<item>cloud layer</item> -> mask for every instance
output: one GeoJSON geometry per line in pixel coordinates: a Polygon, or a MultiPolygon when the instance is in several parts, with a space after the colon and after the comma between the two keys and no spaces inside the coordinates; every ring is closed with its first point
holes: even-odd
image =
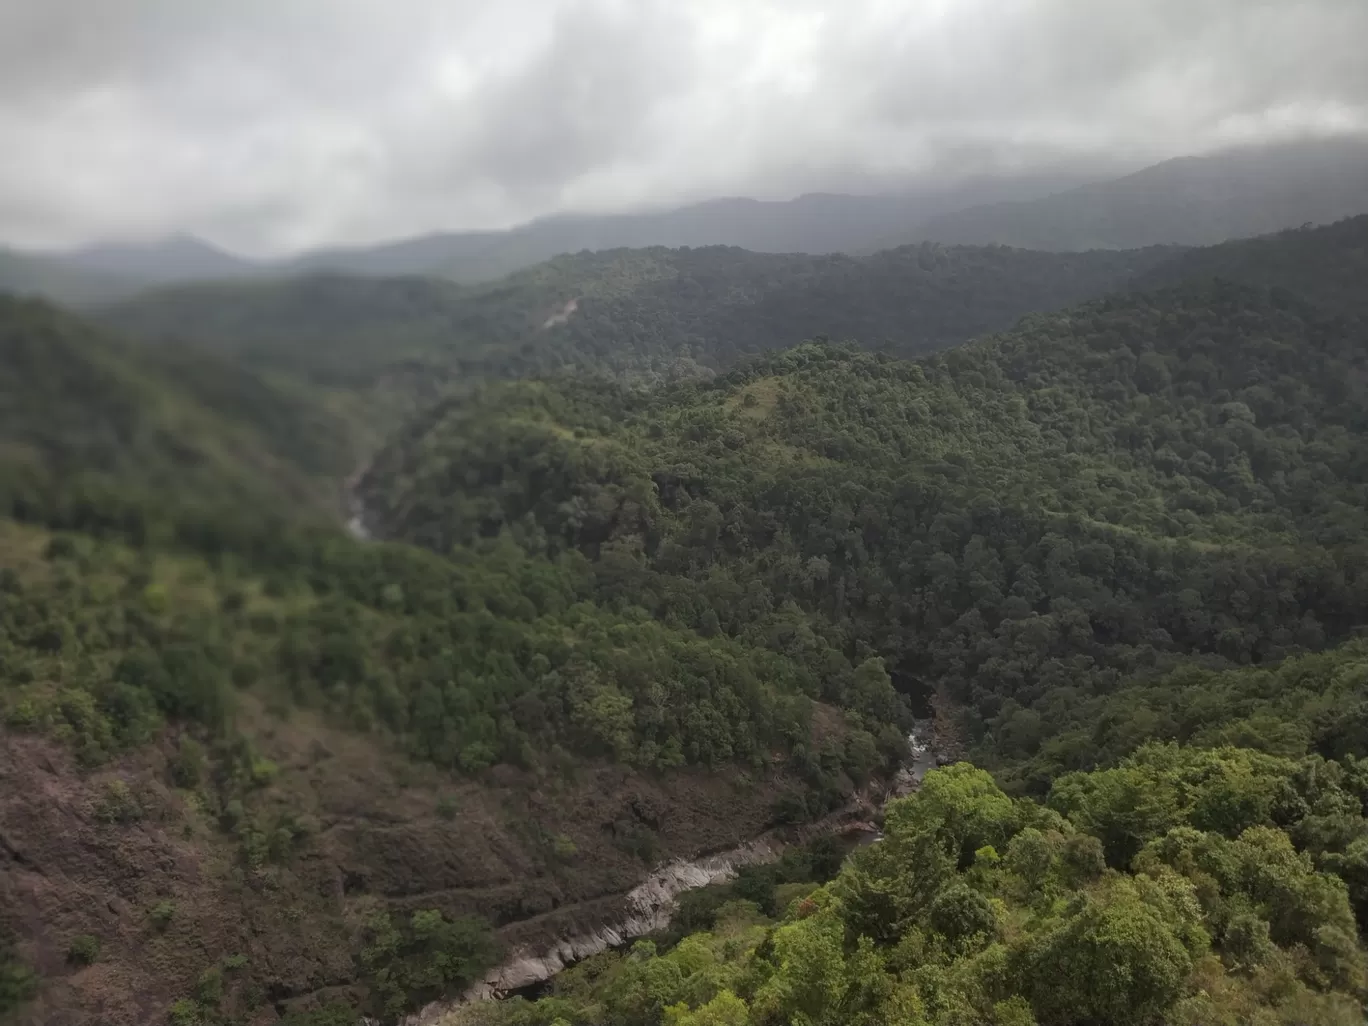
{"type": "Polygon", "coordinates": [[[1358,0],[801,0],[325,0],[12,0],[0,6],[0,135],[7,143],[0,169],[0,239],[30,246],[190,230],[247,251],[268,252],[450,228],[500,227],[559,209],[614,210],[727,193],[782,197],[805,189],[865,187],[907,179],[1050,165],[1134,163],[1296,133],[1368,129],[1368,3],[1358,0]]]}

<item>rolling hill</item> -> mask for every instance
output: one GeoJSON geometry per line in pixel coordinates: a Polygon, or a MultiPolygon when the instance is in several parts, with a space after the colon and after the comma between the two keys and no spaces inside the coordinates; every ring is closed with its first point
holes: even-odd
{"type": "Polygon", "coordinates": [[[913,246],[863,257],[760,254],[729,248],[620,250],[561,257],[486,286],[465,287],[427,278],[367,279],[323,275],[265,283],[222,283],[161,290],[100,310],[101,320],[129,336],[149,340],[175,339],[267,366],[343,380],[368,381],[416,366],[436,375],[510,374],[572,366],[648,378],[717,371],[744,357],[795,343],[811,333],[863,338],[901,354],[915,354],[1010,325],[1025,312],[1048,309],[1113,290],[1165,258],[1164,250],[1119,254],[1055,255],[991,248],[913,246]]]}

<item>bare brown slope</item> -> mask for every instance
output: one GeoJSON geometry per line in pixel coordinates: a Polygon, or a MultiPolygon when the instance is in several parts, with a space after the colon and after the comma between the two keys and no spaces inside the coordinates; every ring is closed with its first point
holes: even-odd
{"type": "Polygon", "coordinates": [[[168,742],[85,775],[56,743],[10,732],[0,738],[0,925],[18,934],[20,955],[45,979],[39,995],[19,1016],[21,1026],[94,1023],[135,1026],[163,1020],[172,1002],[193,992],[203,972],[245,955],[246,965],[225,972],[225,1007],[253,1022],[272,1022],[280,1009],[352,990],[360,931],[372,911],[428,909],[485,916],[521,941],[587,921],[646,876],[650,861],[629,850],[625,838],[642,828],[658,841],[653,859],[730,847],[761,828],[780,785],[729,774],[681,773],[656,781],[616,766],[588,767],[574,779],[537,778],[514,771],[476,783],[459,783],[385,753],[372,742],[299,715],[286,724],[260,716],[246,727],[260,750],[280,766],[276,780],[253,796],[250,813],[268,817],[272,809],[289,810],[306,825],[310,836],[283,864],[249,869],[236,839],[199,811],[194,794],[167,785],[168,742]],[[68,948],[83,933],[100,940],[100,955],[89,967],[69,964],[68,948]],[[175,905],[169,924],[159,930],[152,910],[165,901],[175,905]],[[120,812],[121,787],[141,812],[120,812]]]}

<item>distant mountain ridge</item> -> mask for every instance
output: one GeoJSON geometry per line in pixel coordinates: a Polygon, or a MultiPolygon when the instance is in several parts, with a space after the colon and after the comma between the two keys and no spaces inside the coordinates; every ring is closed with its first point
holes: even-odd
{"type": "Polygon", "coordinates": [[[166,283],[234,277],[267,271],[266,265],[237,256],[194,236],[180,234],[144,243],[106,243],[83,248],[57,258],[63,263],[91,271],[154,283],[166,283]]]}
{"type": "Polygon", "coordinates": [[[1294,228],[1306,223],[1327,224],[1368,211],[1368,138],[1338,138],[1232,150],[1210,155],[1169,160],[1124,177],[1084,186],[1044,198],[974,207],[932,219],[920,228],[922,238],[949,244],[1004,245],[1048,251],[1139,248],[1156,244],[1202,246],[1294,228]]]}
{"type": "Polygon", "coordinates": [[[414,275],[445,278],[469,284],[489,282],[563,254],[624,248],[734,246],[763,253],[873,252],[891,232],[902,242],[925,218],[974,203],[1039,196],[1084,180],[1086,176],[1042,173],[1002,179],[969,180],[957,185],[890,195],[805,194],[789,201],[767,201],[741,197],[713,199],[667,210],[614,214],[555,214],[504,230],[439,232],[367,245],[327,247],[273,260],[256,260],[234,254],[194,236],[180,234],[146,241],[103,243],[63,253],[13,253],[14,261],[32,262],[48,270],[12,274],[0,263],[0,291],[34,292],[59,302],[82,303],[129,295],[144,288],[190,282],[290,276],[321,272],[379,277],[414,275]],[[108,283],[100,289],[70,287],[60,274],[75,278],[99,275],[108,283]],[[53,287],[31,288],[31,280],[53,287]]]}
{"type": "Polygon", "coordinates": [[[892,234],[904,242],[926,218],[992,197],[999,198],[1043,195],[1064,179],[1057,175],[969,183],[951,189],[923,191],[901,195],[856,195],[812,192],[784,202],[737,197],[713,199],[665,211],[604,215],[562,214],[541,218],[506,231],[435,234],[385,245],[308,253],[286,264],[291,270],[324,270],[358,274],[435,274],[466,283],[489,281],[563,254],[626,248],[732,246],[760,253],[825,253],[871,251],[892,234]]]}

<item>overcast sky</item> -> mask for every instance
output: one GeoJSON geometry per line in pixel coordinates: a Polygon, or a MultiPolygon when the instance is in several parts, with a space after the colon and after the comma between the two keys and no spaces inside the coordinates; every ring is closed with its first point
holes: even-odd
{"type": "Polygon", "coordinates": [[[0,241],[43,246],[189,230],[253,254],[455,228],[501,227],[556,210],[616,210],[726,194],[780,198],[815,188],[875,188],[906,176],[1057,163],[1138,162],[1295,132],[1368,129],[1368,0],[403,0],[0,0],[0,241]]]}

